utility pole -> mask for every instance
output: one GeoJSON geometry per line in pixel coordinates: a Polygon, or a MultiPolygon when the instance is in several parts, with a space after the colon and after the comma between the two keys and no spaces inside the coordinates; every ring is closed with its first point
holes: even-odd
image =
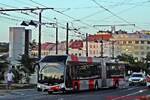
{"type": "Polygon", "coordinates": [[[68,56],[68,38],[69,28],[69,24],[67,22],[66,29],[66,53],[68,56]]]}
{"type": "Polygon", "coordinates": [[[58,26],[56,26],[56,54],[58,54],[58,26]]]}
{"type": "Polygon", "coordinates": [[[112,57],[114,60],[115,50],[115,46],[114,45],[115,41],[112,41],[112,57]]]}
{"type": "Polygon", "coordinates": [[[103,57],[103,37],[101,41],[100,40],[101,46],[101,57],[103,57]]]}
{"type": "MultiPolygon", "coordinates": [[[[56,54],[58,54],[58,27],[57,18],[53,18],[57,21],[55,22],[56,34],[56,54]]],[[[54,24],[53,23],[53,25],[54,25],[54,24]]]]}
{"type": "Polygon", "coordinates": [[[88,57],[88,33],[86,33],[86,57],[88,57]]]}
{"type": "MultiPolygon", "coordinates": [[[[39,24],[39,42],[38,53],[38,57],[40,60],[41,56],[41,24],[39,24]]],[[[39,23],[41,23],[42,11],[42,9],[39,13],[39,23]]]]}

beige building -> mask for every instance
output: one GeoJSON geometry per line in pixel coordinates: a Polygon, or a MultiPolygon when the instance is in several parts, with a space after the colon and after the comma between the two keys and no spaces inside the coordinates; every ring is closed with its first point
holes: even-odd
{"type": "Polygon", "coordinates": [[[122,53],[129,54],[133,55],[133,56],[138,58],[138,60],[141,60],[146,57],[147,53],[150,52],[150,36],[145,34],[139,33],[133,33],[129,34],[117,34],[113,35],[113,38],[111,38],[111,41],[114,41],[115,50],[113,51],[118,51],[113,54],[116,56],[122,54],[122,53]]]}
{"type": "MultiPolygon", "coordinates": [[[[95,35],[89,35],[88,40],[88,56],[91,57],[100,57],[102,52],[101,50],[102,46],[103,46],[103,56],[106,57],[116,57],[124,53],[133,55],[133,56],[138,58],[138,60],[141,60],[146,57],[147,53],[150,52],[150,35],[145,34],[137,32],[135,33],[125,33],[113,34],[112,37],[110,33],[100,34],[99,33],[95,35]],[[102,45],[101,41],[103,41],[103,45],[102,45]]],[[[69,54],[73,54],[79,56],[86,56],[86,41],[84,40],[75,40],[69,42],[69,54]]],[[[52,46],[47,46],[50,48],[43,48],[42,51],[42,55],[54,55],[56,52],[56,47],[54,43],[52,44],[48,44],[52,46]]],[[[66,42],[64,41],[60,43],[59,42],[58,49],[58,54],[62,55],[65,54],[66,54],[66,42]]],[[[34,51],[34,53],[39,53],[36,51],[34,51]]]]}

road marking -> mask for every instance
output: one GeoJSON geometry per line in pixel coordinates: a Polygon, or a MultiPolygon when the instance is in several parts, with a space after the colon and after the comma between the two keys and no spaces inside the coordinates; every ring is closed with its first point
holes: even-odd
{"type": "Polygon", "coordinates": [[[128,94],[124,96],[120,96],[113,99],[111,100],[116,100],[121,98],[125,98],[129,96],[134,95],[140,93],[141,93],[147,90],[148,89],[142,89],[144,90],[140,90],[136,92],[128,94]]]}
{"type": "Polygon", "coordinates": [[[59,98],[56,100],[64,100],[64,98],[59,98]]]}
{"type": "Polygon", "coordinates": [[[131,90],[136,89],[139,87],[135,87],[133,88],[129,88],[126,90],[131,90]]]}

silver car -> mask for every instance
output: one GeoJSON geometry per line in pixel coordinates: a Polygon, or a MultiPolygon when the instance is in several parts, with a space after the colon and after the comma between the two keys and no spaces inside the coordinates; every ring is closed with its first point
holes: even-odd
{"type": "Polygon", "coordinates": [[[132,74],[129,78],[129,86],[130,86],[133,85],[131,86],[136,85],[141,85],[145,86],[146,84],[146,78],[144,74],[140,72],[136,72],[132,73],[132,74]]]}

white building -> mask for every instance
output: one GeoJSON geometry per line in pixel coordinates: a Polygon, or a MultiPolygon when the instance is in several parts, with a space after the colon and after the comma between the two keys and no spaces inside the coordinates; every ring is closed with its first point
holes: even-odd
{"type": "MultiPolygon", "coordinates": [[[[9,58],[12,65],[15,65],[19,62],[16,60],[20,59],[21,55],[24,54],[25,50],[25,35],[26,37],[25,32],[25,27],[10,27],[9,30],[9,44],[10,42],[9,47],[9,58]]],[[[31,40],[31,29],[29,32],[28,38],[31,40]]]]}

